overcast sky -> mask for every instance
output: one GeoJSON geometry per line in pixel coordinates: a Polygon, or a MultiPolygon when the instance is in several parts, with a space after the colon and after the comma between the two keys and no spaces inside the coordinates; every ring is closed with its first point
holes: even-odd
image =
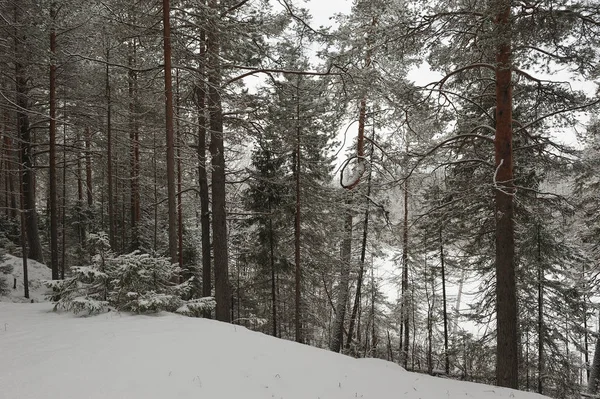
{"type": "Polygon", "coordinates": [[[313,17],[313,24],[315,27],[332,25],[333,21],[329,19],[337,13],[349,13],[352,4],[352,0],[308,0],[305,7],[309,9],[313,17]]]}

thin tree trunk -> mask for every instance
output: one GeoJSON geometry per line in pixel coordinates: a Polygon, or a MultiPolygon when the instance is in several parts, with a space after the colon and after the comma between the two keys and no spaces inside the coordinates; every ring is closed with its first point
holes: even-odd
{"type": "Polygon", "coordinates": [[[543,395],[543,386],[544,364],[544,347],[543,343],[544,339],[543,306],[544,299],[543,294],[543,281],[544,277],[541,257],[540,228],[538,224],[537,229],[537,261],[538,265],[537,276],[538,282],[537,286],[538,292],[538,332],[538,369],[537,392],[543,395]]]}
{"type": "MultiPolygon", "coordinates": [[[[198,173],[201,216],[200,216],[202,239],[201,237],[202,251],[202,297],[208,297],[212,296],[212,287],[211,258],[210,225],[209,194],[206,155],[206,118],[205,114],[206,110],[206,93],[204,80],[204,65],[206,61],[205,32],[201,31],[200,36],[199,67],[201,76],[196,88],[196,92],[198,127],[198,146],[197,150],[198,160],[198,173]]],[[[206,319],[211,317],[211,312],[207,309],[203,315],[206,319]]]]}
{"type": "MultiPolygon", "coordinates": [[[[30,297],[29,292],[28,269],[28,244],[26,222],[26,218],[27,210],[25,207],[24,182],[20,186],[20,217],[21,227],[20,231],[21,245],[22,255],[23,277],[24,293],[24,297],[28,299],[30,297]]],[[[21,151],[21,167],[19,172],[24,173],[23,153],[21,151]]]]}
{"type": "Polygon", "coordinates": [[[135,250],[139,248],[139,223],[141,219],[140,189],[139,184],[139,173],[140,169],[139,162],[139,131],[137,119],[137,98],[138,94],[136,65],[137,65],[137,55],[135,38],[129,46],[129,53],[128,62],[130,69],[128,73],[129,113],[130,147],[130,214],[131,236],[131,249],[135,250]]]}
{"type": "MultiPolygon", "coordinates": [[[[271,288],[272,310],[272,333],[275,338],[277,335],[277,305],[276,286],[276,282],[275,278],[276,276],[275,266],[274,251],[274,235],[272,219],[273,218],[269,217],[269,235],[270,257],[271,279],[271,288]]],[[[269,199],[269,213],[271,213],[271,205],[269,199]]]]}
{"type": "Polygon", "coordinates": [[[518,351],[516,290],[514,256],[514,220],[513,197],[514,193],[512,141],[512,96],[510,20],[511,4],[510,0],[502,0],[498,5],[499,12],[495,20],[500,40],[496,60],[496,114],[495,159],[496,171],[495,175],[496,227],[496,296],[497,330],[496,383],[500,386],[518,389],[518,351]]]}
{"type": "Polygon", "coordinates": [[[167,175],[168,221],[169,253],[171,262],[178,263],[177,248],[178,250],[177,229],[176,202],[175,169],[174,129],[173,122],[173,95],[172,82],[171,59],[170,7],[170,0],[163,0],[163,13],[164,67],[165,101],[166,135],[166,157],[167,175]]]}
{"type": "Polygon", "coordinates": [[[85,143],[86,151],[85,155],[86,171],[86,185],[87,207],[91,210],[93,203],[92,171],[91,150],[91,132],[88,126],[86,126],[85,136],[86,134],[85,143]]]}
{"type": "Polygon", "coordinates": [[[410,334],[409,327],[409,322],[410,318],[409,313],[408,286],[408,196],[408,180],[406,180],[403,187],[404,195],[404,209],[403,232],[402,275],[402,294],[401,311],[403,328],[402,326],[403,333],[402,342],[403,343],[402,350],[400,357],[402,365],[406,368],[408,367],[408,358],[410,334]]]}
{"type": "MultiPolygon", "coordinates": [[[[304,339],[302,332],[302,313],[301,288],[302,284],[301,253],[301,248],[300,244],[301,236],[301,157],[301,136],[300,109],[299,98],[296,105],[296,138],[294,178],[295,178],[295,210],[294,233],[294,248],[295,270],[295,341],[302,343],[304,339]]],[[[297,97],[299,97],[299,90],[300,80],[298,79],[296,90],[297,97]]]]}
{"type": "MultiPolygon", "coordinates": [[[[223,115],[220,91],[221,81],[220,54],[220,32],[217,26],[207,32],[208,78],[208,106],[210,118],[211,141],[210,146],[212,170],[212,189],[213,241],[216,311],[216,320],[230,322],[231,320],[229,309],[230,293],[228,263],[228,240],[227,233],[225,160],[223,130],[223,115]]],[[[215,15],[219,15],[219,0],[210,0],[208,4],[213,11],[215,15]]]]}
{"type": "Polygon", "coordinates": [[[106,55],[105,85],[106,85],[105,90],[107,106],[107,179],[108,213],[109,235],[110,247],[116,250],[115,225],[114,199],[113,190],[113,174],[112,133],[112,104],[110,78],[110,69],[109,65],[110,59],[110,53],[109,44],[107,44],[106,55]]]}
{"type": "Polygon", "coordinates": [[[444,339],[444,349],[445,371],[446,375],[449,375],[450,371],[450,365],[448,347],[448,324],[447,303],[446,288],[445,265],[444,244],[442,231],[443,227],[440,223],[439,233],[440,251],[441,272],[442,284],[443,306],[444,339]]]}
{"type": "MultiPolygon", "coordinates": [[[[346,343],[346,349],[349,350],[353,339],[354,328],[359,307],[361,300],[363,279],[367,244],[370,203],[372,176],[372,168],[370,168],[367,180],[367,188],[365,204],[365,211],[363,223],[363,229],[361,253],[360,262],[355,295],[348,331],[348,339],[346,343]]],[[[373,161],[373,149],[371,149],[370,160],[371,164],[373,161]]],[[[374,121],[373,123],[373,132],[372,141],[375,137],[374,121]]]]}
{"type": "Polygon", "coordinates": [[[177,151],[177,212],[178,228],[177,232],[178,244],[178,263],[180,268],[183,268],[183,215],[182,192],[182,175],[181,154],[182,140],[180,128],[180,92],[179,71],[177,68],[176,73],[176,102],[175,113],[176,117],[175,121],[176,125],[177,151]]]}
{"type": "MultiPolygon", "coordinates": [[[[26,236],[28,243],[28,256],[32,259],[44,264],[43,252],[39,235],[35,193],[35,174],[33,166],[32,143],[28,112],[29,108],[29,103],[27,83],[27,78],[25,75],[25,68],[21,60],[25,55],[25,50],[21,47],[21,43],[27,43],[26,35],[16,30],[15,35],[15,77],[17,113],[17,130],[21,140],[21,162],[22,174],[21,185],[23,200],[24,202],[22,208],[25,215],[26,236]]],[[[19,26],[20,23],[19,6],[15,5],[15,26],[19,26]]]]}
{"type": "Polygon", "coordinates": [[[50,67],[50,110],[49,133],[49,172],[50,232],[51,260],[52,280],[59,280],[59,264],[58,241],[58,205],[56,161],[56,64],[56,34],[55,30],[56,10],[56,4],[52,3],[50,7],[51,26],[50,39],[50,50],[51,54],[50,67]]]}
{"type": "MultiPolygon", "coordinates": [[[[61,219],[61,240],[62,244],[61,253],[61,258],[60,277],[63,281],[65,277],[66,259],[66,201],[67,196],[66,183],[67,160],[66,143],[67,130],[66,117],[66,92],[64,95],[65,99],[63,106],[63,120],[64,118],[63,127],[63,155],[62,178],[62,206],[61,219]]],[[[81,189],[82,191],[80,175],[80,158],[78,153],[77,156],[77,171],[78,193],[81,198],[81,189]]],[[[78,213],[78,231],[81,233],[82,226],[80,212],[78,213]]],[[[77,145],[79,145],[79,135],[77,135],[77,145]]]]}
{"type": "Polygon", "coordinates": [[[345,316],[348,299],[349,289],[349,277],[351,265],[352,233],[352,229],[353,219],[351,210],[352,202],[351,192],[347,192],[346,208],[346,217],[344,225],[344,237],[342,242],[340,254],[341,262],[340,280],[338,286],[338,294],[336,308],[336,313],[330,345],[330,350],[334,352],[340,352],[342,345],[345,316]]]}

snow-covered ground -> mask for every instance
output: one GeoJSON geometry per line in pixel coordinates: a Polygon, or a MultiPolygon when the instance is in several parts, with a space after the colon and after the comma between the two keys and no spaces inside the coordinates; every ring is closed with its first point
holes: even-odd
{"type": "Polygon", "coordinates": [[[356,359],[252,332],[238,326],[170,314],[151,316],[134,316],[112,312],[94,317],[79,317],[51,312],[51,304],[0,303],[0,399],[63,399],[102,398],[106,399],[223,398],[264,399],[268,398],[327,399],[355,398],[452,399],[476,398],[481,399],[503,398],[534,399],[542,396],[477,384],[454,381],[407,372],[394,363],[371,359],[356,359]]]}
{"type": "Polygon", "coordinates": [[[29,299],[24,298],[23,269],[21,258],[6,254],[4,260],[1,264],[3,265],[8,264],[12,266],[13,270],[11,274],[5,276],[11,288],[11,292],[6,296],[0,296],[0,301],[21,302],[29,302],[32,300],[35,302],[41,302],[45,301],[45,293],[47,289],[42,283],[42,281],[51,279],[51,270],[45,265],[30,259],[28,261],[28,274],[30,297],[29,299]],[[16,289],[13,289],[14,278],[16,281],[16,289]]]}
{"type": "MultiPolygon", "coordinates": [[[[440,399],[491,398],[539,399],[543,396],[478,384],[455,381],[407,372],[395,364],[377,359],[357,359],[252,332],[239,326],[165,313],[149,316],[133,315],[111,312],[96,316],[82,317],[54,312],[50,303],[11,303],[23,294],[17,289],[10,297],[2,297],[0,304],[0,399],[155,399],[175,398],[242,399],[334,399],[367,398],[440,399]]],[[[38,286],[39,280],[48,278],[49,271],[45,266],[33,263],[30,275],[34,280],[32,294],[41,299],[44,288],[38,286]]],[[[16,277],[20,277],[20,261],[11,257],[8,262],[14,262],[16,277]]]]}

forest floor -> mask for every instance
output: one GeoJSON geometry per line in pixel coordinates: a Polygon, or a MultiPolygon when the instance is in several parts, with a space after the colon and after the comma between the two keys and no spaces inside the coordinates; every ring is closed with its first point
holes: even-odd
{"type": "MultiPolygon", "coordinates": [[[[166,313],[144,316],[113,312],[87,317],[54,312],[50,303],[13,303],[22,291],[15,291],[13,296],[0,298],[0,371],[0,399],[81,399],[85,398],[124,399],[204,398],[209,399],[266,399],[270,398],[301,399],[399,398],[408,399],[490,399],[494,398],[539,399],[543,396],[484,385],[457,381],[408,372],[396,364],[378,359],[358,359],[256,333],[239,326],[203,319],[197,319],[166,313]]],[[[40,269],[31,275],[41,279],[47,269],[40,269]]],[[[41,288],[31,290],[39,298],[41,288]]]]}

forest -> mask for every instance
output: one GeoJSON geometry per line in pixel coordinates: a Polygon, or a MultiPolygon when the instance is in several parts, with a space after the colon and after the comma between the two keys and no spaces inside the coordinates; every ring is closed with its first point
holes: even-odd
{"type": "MultiPolygon", "coordinates": [[[[24,298],[28,298],[27,259],[43,263],[52,271],[47,294],[57,308],[84,314],[115,310],[139,313],[169,311],[241,325],[255,331],[356,357],[375,357],[395,362],[411,371],[541,393],[556,398],[597,397],[600,369],[598,273],[600,265],[600,132],[598,88],[600,51],[600,6],[595,0],[353,0],[350,11],[334,15],[328,27],[315,24],[309,2],[290,0],[0,0],[0,259],[8,254],[23,258],[24,298]]],[[[0,265],[0,294],[12,288],[11,267],[0,265]]]]}

